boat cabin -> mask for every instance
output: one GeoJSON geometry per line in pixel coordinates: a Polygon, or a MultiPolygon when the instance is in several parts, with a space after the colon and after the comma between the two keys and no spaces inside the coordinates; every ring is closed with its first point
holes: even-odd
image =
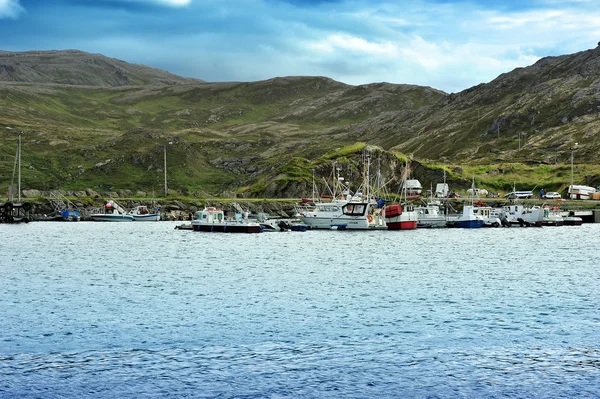
{"type": "Polygon", "coordinates": [[[221,209],[213,207],[208,207],[196,213],[196,219],[206,223],[222,223],[225,219],[224,213],[221,209]]]}
{"type": "Polygon", "coordinates": [[[363,216],[367,210],[368,204],[366,203],[348,203],[342,207],[342,210],[344,215],[355,216],[363,216]]]}

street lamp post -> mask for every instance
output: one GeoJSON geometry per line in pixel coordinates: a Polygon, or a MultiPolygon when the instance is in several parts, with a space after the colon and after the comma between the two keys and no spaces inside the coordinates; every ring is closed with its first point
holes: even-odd
{"type": "Polygon", "coordinates": [[[21,201],[21,136],[23,135],[23,131],[20,131],[18,135],[18,198],[19,204],[21,201]]]}
{"type": "MultiPolygon", "coordinates": [[[[164,186],[165,196],[168,196],[167,173],[167,156],[166,158],[167,152],[167,145],[165,145],[164,148],[164,186]]],[[[173,144],[171,143],[173,142],[168,142],[169,145],[173,144]]]]}
{"type": "Polygon", "coordinates": [[[574,177],[573,179],[574,171],[574,151],[576,148],[578,144],[579,143],[575,143],[575,145],[571,147],[570,146],[571,156],[571,184],[569,190],[569,195],[570,199],[573,199],[573,191],[574,177]]]}

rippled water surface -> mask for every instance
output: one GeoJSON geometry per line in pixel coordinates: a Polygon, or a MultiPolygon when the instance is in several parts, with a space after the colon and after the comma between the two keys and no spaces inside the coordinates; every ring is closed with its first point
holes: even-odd
{"type": "Polygon", "coordinates": [[[458,230],[424,230],[393,232],[311,231],[247,235],[202,233],[174,230],[175,223],[37,223],[1,226],[0,301],[0,397],[219,397],[223,398],[304,397],[378,398],[387,397],[598,397],[600,390],[600,226],[458,230]]]}

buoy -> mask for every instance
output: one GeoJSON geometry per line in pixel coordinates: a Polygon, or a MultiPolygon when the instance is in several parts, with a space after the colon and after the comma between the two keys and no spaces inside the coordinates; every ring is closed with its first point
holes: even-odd
{"type": "Polygon", "coordinates": [[[374,219],[372,215],[369,214],[367,217],[367,219],[369,223],[373,222],[374,219]]]}

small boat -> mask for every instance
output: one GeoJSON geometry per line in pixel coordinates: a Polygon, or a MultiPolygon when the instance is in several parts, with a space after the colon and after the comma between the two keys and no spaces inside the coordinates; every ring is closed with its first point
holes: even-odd
{"type": "Polygon", "coordinates": [[[484,206],[478,206],[474,208],[474,212],[479,215],[483,218],[483,227],[501,227],[502,223],[498,214],[492,207],[484,206]]]}
{"type": "Polygon", "coordinates": [[[128,214],[132,216],[135,221],[160,221],[160,213],[152,213],[148,210],[147,206],[140,205],[133,208],[128,214]]]}
{"type": "Polygon", "coordinates": [[[115,200],[110,200],[106,202],[104,209],[104,213],[91,214],[90,217],[93,221],[99,221],[122,222],[128,222],[134,220],[133,216],[127,213],[115,200]]]}
{"type": "Polygon", "coordinates": [[[411,230],[417,228],[418,218],[417,213],[412,205],[404,205],[404,210],[401,204],[392,204],[385,207],[383,213],[384,219],[387,226],[388,230],[411,230]]]}
{"type": "Polygon", "coordinates": [[[462,213],[456,220],[448,222],[448,227],[469,228],[479,228],[483,227],[484,221],[483,217],[475,212],[474,206],[470,205],[465,205],[462,213]]]}
{"type": "Polygon", "coordinates": [[[548,206],[543,206],[543,217],[542,221],[544,226],[564,226],[564,219],[560,212],[558,207],[556,206],[552,208],[548,206]]]}
{"type": "Polygon", "coordinates": [[[499,211],[504,224],[509,224],[513,226],[526,226],[524,227],[532,226],[541,227],[543,224],[543,211],[538,205],[530,208],[519,204],[513,204],[511,205],[506,205],[499,211]]]}
{"type": "Polygon", "coordinates": [[[432,200],[424,206],[414,207],[417,213],[417,217],[418,221],[417,226],[419,228],[433,228],[446,227],[447,218],[440,208],[442,204],[440,201],[432,200]]]}
{"type": "Polygon", "coordinates": [[[418,214],[413,205],[406,202],[417,198],[422,192],[422,185],[418,180],[412,179],[407,180],[407,175],[409,170],[408,163],[404,170],[401,188],[402,195],[399,203],[387,205],[383,208],[382,215],[388,230],[411,230],[417,228],[418,220],[418,214]]]}
{"type": "Polygon", "coordinates": [[[233,220],[226,220],[224,213],[221,209],[214,207],[207,207],[196,213],[196,218],[191,222],[193,231],[210,232],[237,233],[259,233],[264,231],[259,223],[250,221],[246,218],[237,218],[233,220]]]}
{"type": "Polygon", "coordinates": [[[575,216],[575,213],[572,211],[570,211],[568,216],[563,218],[564,220],[564,226],[578,226],[582,225],[583,221],[581,217],[575,216]]]}
{"type": "Polygon", "coordinates": [[[43,215],[45,216],[36,220],[40,221],[81,221],[81,216],[78,210],[74,209],[60,209],[48,215],[43,215]]]}

